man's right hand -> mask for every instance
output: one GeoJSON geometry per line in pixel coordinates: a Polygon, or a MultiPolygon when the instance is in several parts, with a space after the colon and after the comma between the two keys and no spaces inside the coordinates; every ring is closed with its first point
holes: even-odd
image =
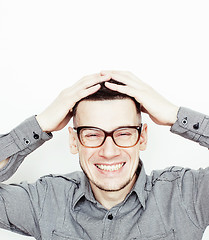
{"type": "Polygon", "coordinates": [[[79,81],[72,86],[68,88],[63,90],[50,106],[40,114],[36,116],[37,121],[44,132],[51,132],[60,130],[66,126],[72,117],[72,110],[75,104],[82,99],[98,91],[101,86],[100,83],[111,79],[110,75],[101,76],[100,74],[89,75],[84,77],[79,81]]]}

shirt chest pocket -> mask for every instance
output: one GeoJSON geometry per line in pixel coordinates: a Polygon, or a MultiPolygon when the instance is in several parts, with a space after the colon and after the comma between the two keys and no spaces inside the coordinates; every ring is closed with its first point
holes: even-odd
{"type": "Polygon", "coordinates": [[[131,240],[177,240],[177,238],[175,238],[175,235],[173,230],[172,230],[167,233],[159,234],[154,236],[144,237],[146,236],[142,237],[138,237],[130,239],[131,240]]]}
{"type": "Polygon", "coordinates": [[[78,237],[69,236],[63,233],[55,231],[53,231],[51,240],[84,240],[78,237]]]}

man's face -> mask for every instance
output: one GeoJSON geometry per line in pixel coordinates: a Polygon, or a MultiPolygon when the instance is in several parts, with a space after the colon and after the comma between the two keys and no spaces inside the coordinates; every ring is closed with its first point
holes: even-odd
{"type": "MultiPolygon", "coordinates": [[[[71,131],[70,133],[71,137],[71,151],[74,153],[78,152],[79,154],[80,163],[81,167],[87,176],[93,189],[101,189],[107,191],[117,191],[129,185],[133,185],[136,179],[136,172],[139,162],[139,151],[145,149],[146,145],[146,125],[143,130],[138,144],[133,147],[128,148],[124,148],[116,146],[111,137],[107,137],[103,145],[97,148],[88,148],[80,144],[76,134],[71,131]]],[[[78,104],[76,117],[74,120],[75,127],[84,126],[93,126],[107,131],[111,131],[119,127],[126,126],[139,126],[140,122],[140,116],[136,111],[135,103],[130,99],[122,99],[120,100],[90,101],[82,101],[78,104]]]]}

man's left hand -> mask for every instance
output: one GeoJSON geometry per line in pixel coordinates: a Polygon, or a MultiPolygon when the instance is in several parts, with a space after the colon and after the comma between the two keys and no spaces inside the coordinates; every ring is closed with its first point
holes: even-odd
{"type": "Polygon", "coordinates": [[[126,85],[118,85],[113,83],[105,82],[105,86],[112,90],[120,92],[130,96],[134,98],[141,104],[142,108],[141,107],[142,112],[149,114],[150,118],[157,124],[170,126],[174,124],[177,119],[177,113],[180,108],[171,103],[157,92],[151,87],[131,73],[126,71],[103,71],[100,73],[102,76],[106,75],[110,75],[112,79],[116,80],[116,81],[124,83],[126,85]]]}

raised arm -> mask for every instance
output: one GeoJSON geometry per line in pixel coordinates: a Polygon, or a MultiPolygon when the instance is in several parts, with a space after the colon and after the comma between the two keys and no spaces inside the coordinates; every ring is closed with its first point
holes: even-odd
{"type": "Polygon", "coordinates": [[[39,115],[31,117],[12,130],[9,134],[0,135],[0,181],[6,180],[15,172],[26,156],[40,146],[47,140],[49,140],[52,136],[51,132],[60,130],[65,127],[70,120],[72,116],[72,109],[76,102],[89,95],[97,91],[101,87],[100,83],[108,80],[111,78],[108,75],[102,76],[99,74],[95,74],[84,77],[79,81],[72,86],[62,91],[59,95],[49,107],[41,113],[39,115]]]}
{"type": "Polygon", "coordinates": [[[187,108],[177,106],[170,102],[162,96],[151,87],[147,84],[131,73],[123,71],[102,71],[101,75],[105,76],[107,74],[108,76],[111,75],[111,78],[117,81],[126,84],[124,85],[119,85],[112,83],[106,82],[105,84],[108,88],[128,95],[135,98],[142,106],[142,111],[148,114],[153,121],[157,124],[171,126],[171,132],[172,132],[189,139],[197,142],[201,145],[209,148],[209,116],[194,111],[187,108]]]}
{"type": "Polygon", "coordinates": [[[60,130],[66,126],[66,125],[70,120],[72,116],[72,108],[74,107],[75,103],[99,90],[101,86],[99,83],[110,80],[110,76],[108,74],[104,76],[102,76],[99,74],[92,74],[94,75],[89,75],[83,78],[75,84],[69,88],[64,89],[50,106],[44,111],[36,117],[38,122],[44,132],[51,132],[60,130]]]}

